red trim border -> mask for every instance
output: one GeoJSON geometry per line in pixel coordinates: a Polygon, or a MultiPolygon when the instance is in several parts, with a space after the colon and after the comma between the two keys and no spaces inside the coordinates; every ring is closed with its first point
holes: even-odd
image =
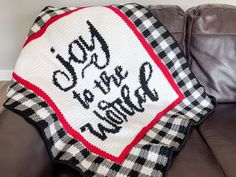
{"type": "MultiPolygon", "coordinates": [[[[143,137],[160,119],[163,116],[185,98],[184,94],[181,91],[175,82],[172,76],[160,59],[155,53],[151,46],[150,46],[146,40],[142,35],[137,29],[135,25],[128,19],[126,15],[117,8],[113,6],[107,6],[105,7],[111,10],[119,16],[129,27],[137,37],[150,56],[159,68],[167,79],[170,84],[177,94],[178,98],[162,111],[158,113],[154,119],[146,126],[141,130],[130,144],[123,150],[121,154],[117,157],[104,151],[93,145],[89,142],[78,132],[71,127],[59,109],[50,97],[41,89],[35,85],[24,79],[15,73],[13,73],[13,78],[18,82],[35,93],[42,98],[48,103],[56,114],[59,120],[62,124],[65,130],[72,136],[78,140],[86,147],[92,152],[117,163],[122,163],[131,150],[143,137]]],[[[53,23],[61,18],[66,16],[72,13],[85,8],[86,7],[82,7],[56,16],[49,20],[41,30],[35,33],[29,37],[26,41],[24,45],[25,47],[31,41],[36,39],[42,36],[48,27],[53,23]]]]}

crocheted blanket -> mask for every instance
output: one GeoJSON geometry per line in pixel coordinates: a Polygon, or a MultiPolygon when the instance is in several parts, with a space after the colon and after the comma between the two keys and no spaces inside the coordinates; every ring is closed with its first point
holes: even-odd
{"type": "Polygon", "coordinates": [[[167,30],[153,14],[143,7],[137,4],[127,4],[102,7],[60,8],[46,7],[37,18],[30,31],[16,65],[11,85],[7,94],[8,98],[5,103],[5,107],[17,113],[38,128],[44,139],[51,157],[56,162],[66,164],[76,169],[84,176],[114,177],[137,176],[141,177],[150,176],[161,177],[165,175],[173,152],[180,149],[187,137],[190,126],[195,125],[202,121],[215,107],[214,99],[206,93],[190,69],[183,53],[175,40],[167,30]]]}

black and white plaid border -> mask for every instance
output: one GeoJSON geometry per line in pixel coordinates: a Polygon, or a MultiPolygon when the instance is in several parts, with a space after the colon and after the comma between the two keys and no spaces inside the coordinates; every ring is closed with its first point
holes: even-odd
{"type": "Polygon", "coordinates": [[[77,8],[73,7],[67,7],[59,8],[59,9],[54,7],[48,6],[44,8],[35,20],[32,27],[31,28],[28,34],[28,37],[37,32],[43,27],[48,20],[56,16],[75,9],[77,8]]]}
{"type": "MultiPolygon", "coordinates": [[[[214,109],[214,100],[204,92],[204,87],[201,86],[193,74],[189,70],[187,61],[184,56],[177,43],[167,30],[163,26],[147,9],[137,4],[129,4],[125,5],[115,6],[127,15],[137,28],[145,37],[148,43],[153,47],[156,54],[160,57],[162,61],[167,67],[178,85],[184,94],[186,98],[164,116],[160,120],[129,153],[122,165],[117,164],[109,160],[103,158],[87,150],[85,146],[66,133],[53,110],[38,96],[18,83],[13,80],[8,93],[8,99],[5,103],[5,107],[21,115],[30,122],[36,125],[39,129],[44,137],[49,152],[52,158],[56,161],[65,163],[77,169],[85,176],[110,177],[124,177],[128,176],[135,177],[146,177],[150,176],[161,177],[165,175],[173,151],[179,149],[187,137],[189,126],[199,123],[205,116],[214,109]]],[[[57,9],[52,7],[45,8],[37,19],[29,34],[29,36],[41,29],[47,20],[57,15],[74,8],[57,9]]]]}

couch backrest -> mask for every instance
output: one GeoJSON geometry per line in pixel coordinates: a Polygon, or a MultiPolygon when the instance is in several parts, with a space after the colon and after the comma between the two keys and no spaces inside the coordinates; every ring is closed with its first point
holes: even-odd
{"type": "Polygon", "coordinates": [[[188,22],[187,29],[188,27],[187,46],[187,54],[190,60],[191,69],[195,74],[208,93],[216,97],[217,101],[221,103],[232,102],[236,102],[236,7],[227,5],[202,5],[188,10],[188,22]]]}
{"type": "Polygon", "coordinates": [[[185,13],[180,7],[172,5],[156,5],[154,6],[148,6],[148,8],[160,21],[171,33],[179,44],[184,53],[186,52],[185,40],[186,34],[186,25],[187,17],[185,13]]]}

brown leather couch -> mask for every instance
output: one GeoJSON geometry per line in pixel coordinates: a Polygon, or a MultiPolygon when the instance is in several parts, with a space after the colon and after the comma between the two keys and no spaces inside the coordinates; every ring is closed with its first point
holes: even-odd
{"type": "MultiPolygon", "coordinates": [[[[214,95],[217,99],[218,104],[215,112],[211,115],[198,127],[192,129],[189,138],[181,152],[174,154],[173,159],[168,172],[167,177],[236,177],[236,7],[227,5],[204,5],[192,8],[185,12],[180,8],[176,6],[148,6],[151,10],[174,36],[189,59],[189,64],[192,70],[200,81],[205,87],[208,93],[214,95]]],[[[63,165],[55,164],[51,161],[47,153],[44,143],[36,129],[17,115],[5,109],[0,116],[0,177],[80,177],[79,173],[63,165]]]]}

